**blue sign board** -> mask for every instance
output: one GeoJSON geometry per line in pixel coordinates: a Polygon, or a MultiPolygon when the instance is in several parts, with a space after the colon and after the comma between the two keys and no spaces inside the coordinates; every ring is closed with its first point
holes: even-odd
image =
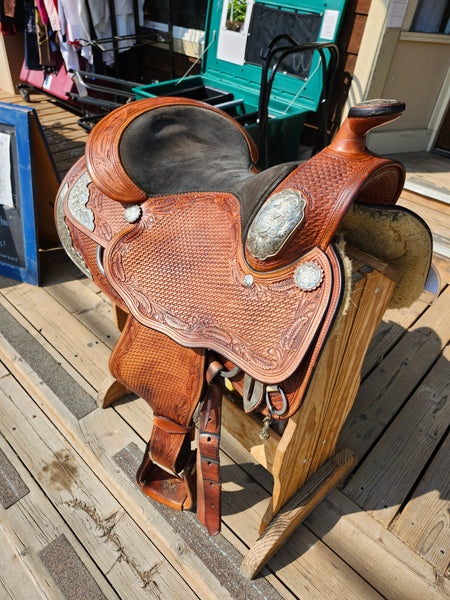
{"type": "Polygon", "coordinates": [[[32,148],[32,119],[36,119],[34,109],[4,103],[0,103],[0,275],[1,275],[39,286],[39,269],[37,223],[36,216],[32,148]]]}

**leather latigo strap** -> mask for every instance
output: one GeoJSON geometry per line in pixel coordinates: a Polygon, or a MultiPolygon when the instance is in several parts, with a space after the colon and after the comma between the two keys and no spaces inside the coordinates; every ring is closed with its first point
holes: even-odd
{"type": "Polygon", "coordinates": [[[197,516],[200,522],[205,525],[211,535],[219,533],[220,529],[221,507],[221,484],[219,455],[221,414],[221,405],[224,386],[224,380],[220,373],[223,367],[217,360],[211,359],[206,372],[207,390],[200,414],[198,429],[197,460],[197,516]]]}
{"type": "Polygon", "coordinates": [[[154,415],[154,423],[151,436],[144,458],[137,475],[138,482],[144,492],[151,497],[171,507],[179,510],[192,508],[195,498],[195,453],[190,449],[194,433],[192,417],[202,394],[205,365],[205,351],[181,347],[169,338],[140,324],[130,315],[110,358],[110,372],[128,388],[144,398],[152,408],[154,415]]]}

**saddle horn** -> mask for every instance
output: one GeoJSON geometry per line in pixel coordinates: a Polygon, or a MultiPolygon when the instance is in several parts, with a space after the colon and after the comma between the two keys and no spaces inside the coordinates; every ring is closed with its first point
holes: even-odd
{"type": "Polygon", "coordinates": [[[366,152],[366,135],[370,130],[400,117],[405,109],[405,103],[397,100],[384,100],[376,99],[359,103],[351,108],[346,119],[329,146],[330,150],[356,158],[358,155],[366,152]]]}

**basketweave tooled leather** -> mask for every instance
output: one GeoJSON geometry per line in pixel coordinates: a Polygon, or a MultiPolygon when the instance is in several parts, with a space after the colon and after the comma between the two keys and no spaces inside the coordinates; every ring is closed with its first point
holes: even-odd
{"type": "Polygon", "coordinates": [[[405,178],[402,165],[367,152],[364,134],[373,126],[397,117],[399,112],[378,116],[377,108],[369,121],[357,112],[347,120],[330,146],[304,164],[278,165],[259,174],[256,168],[257,152],[247,133],[227,115],[210,106],[195,101],[176,98],[158,98],[136,102],[113,111],[95,127],[88,140],[85,158],[78,160],[60,186],[55,211],[61,238],[71,257],[115,303],[131,313],[110,359],[110,370],[117,379],[144,398],[154,410],[154,428],[136,479],[145,493],[175,509],[191,508],[195,500],[195,455],[190,446],[193,432],[192,418],[199,401],[205,397],[199,431],[212,435],[199,436],[197,463],[198,516],[212,534],[220,529],[220,478],[217,463],[201,458],[210,452],[203,440],[216,438],[220,424],[220,376],[209,375],[205,384],[205,370],[220,371],[215,355],[229,369],[236,364],[243,372],[229,375],[238,390],[243,391],[245,374],[265,383],[282,385],[288,405],[278,391],[271,394],[271,407],[251,406],[274,418],[290,417],[299,407],[340,304],[343,287],[343,269],[331,239],[351,202],[390,204],[396,202],[405,178]],[[258,257],[250,241],[252,226],[272,200],[292,191],[302,200],[302,216],[289,233],[267,257],[258,257]],[[305,265],[312,266],[320,276],[310,290],[301,289],[295,276],[305,265]],[[174,140],[171,128],[186,135],[174,140]],[[201,123],[210,128],[203,140],[201,123]],[[190,116],[198,129],[190,130],[190,116]],[[195,140],[189,153],[190,135],[195,140]]]}
{"type": "Polygon", "coordinates": [[[195,487],[192,482],[192,475],[185,466],[192,452],[187,445],[193,436],[192,416],[200,400],[204,384],[205,358],[205,351],[186,348],[180,346],[167,337],[142,325],[130,315],[110,358],[110,370],[116,379],[145,399],[152,407],[154,424],[143,462],[137,475],[138,481],[145,493],[156,500],[165,499],[165,503],[175,509],[191,509],[195,496],[195,487]],[[149,348],[158,349],[149,353],[149,348]]]}

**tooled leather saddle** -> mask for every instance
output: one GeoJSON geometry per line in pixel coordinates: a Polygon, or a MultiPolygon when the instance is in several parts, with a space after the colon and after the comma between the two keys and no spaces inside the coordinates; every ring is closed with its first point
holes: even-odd
{"type": "Polygon", "coordinates": [[[245,412],[258,411],[269,421],[288,418],[299,408],[320,353],[341,304],[345,280],[340,256],[333,241],[337,229],[352,202],[387,206],[395,203],[404,183],[403,165],[367,151],[364,137],[370,129],[398,117],[404,109],[403,102],[375,101],[354,106],[331,145],[305,162],[276,165],[260,173],[256,167],[257,153],[252,139],[230,116],[208,105],[181,98],[157,98],[130,103],[109,114],[91,131],[84,155],[63,179],[56,203],[56,220],[62,243],[73,260],[119,307],[130,313],[109,361],[113,377],[146,400],[153,410],[153,430],[137,479],[144,493],[176,509],[189,509],[197,502],[197,516],[213,535],[220,530],[220,487],[219,454],[220,408],[225,377],[242,395],[245,412]]]}

